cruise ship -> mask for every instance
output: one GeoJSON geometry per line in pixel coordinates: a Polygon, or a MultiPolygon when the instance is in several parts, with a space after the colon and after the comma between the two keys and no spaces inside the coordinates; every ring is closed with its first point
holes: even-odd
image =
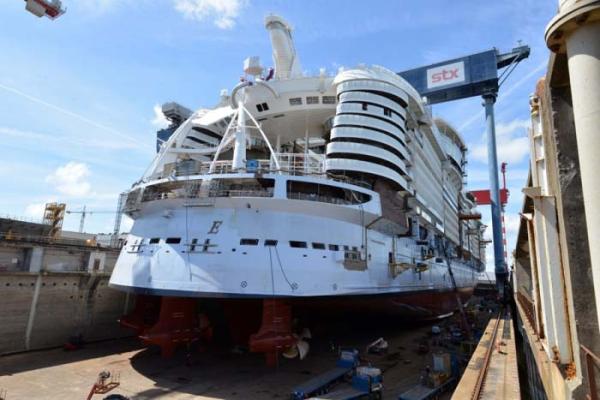
{"type": "Polygon", "coordinates": [[[257,56],[244,60],[244,76],[230,91],[223,91],[215,108],[195,111],[165,141],[143,177],[128,190],[123,211],[135,221],[109,282],[113,288],[137,294],[136,308],[120,322],[136,330],[145,342],[159,344],[168,356],[179,342],[189,343],[216,334],[216,319],[225,320],[231,334],[247,341],[250,351],[266,353],[268,362],[276,360],[277,354],[304,356],[306,349],[306,326],[296,318],[302,310],[380,314],[392,317],[437,318],[452,312],[471,295],[478,276],[485,267],[483,229],[474,199],[465,189],[466,146],[459,133],[443,119],[433,118],[425,99],[399,75],[381,66],[365,66],[328,73],[323,69],[313,76],[303,73],[294,44],[291,27],[281,16],[269,15],[264,22],[272,43],[274,67],[265,69],[257,56]]]}

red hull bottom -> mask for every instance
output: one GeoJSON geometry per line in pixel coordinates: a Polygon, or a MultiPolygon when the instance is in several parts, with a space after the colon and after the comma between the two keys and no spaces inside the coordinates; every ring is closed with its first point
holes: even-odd
{"type": "MultiPolygon", "coordinates": [[[[227,325],[229,335],[236,344],[248,345],[251,352],[265,353],[267,364],[274,365],[278,354],[295,345],[297,338],[292,330],[292,315],[318,312],[318,315],[341,315],[350,311],[352,315],[385,316],[425,320],[445,317],[457,309],[456,294],[452,291],[423,291],[399,294],[381,295],[321,297],[308,298],[226,299],[200,299],[181,297],[138,296],[133,312],[121,319],[122,325],[134,329],[139,337],[146,343],[160,346],[163,357],[170,357],[178,345],[205,342],[212,338],[213,328],[211,324],[223,323],[227,325]],[[212,312],[201,311],[204,304],[212,305],[212,312]]],[[[464,304],[472,295],[474,288],[464,288],[459,290],[459,297],[464,304]]]]}

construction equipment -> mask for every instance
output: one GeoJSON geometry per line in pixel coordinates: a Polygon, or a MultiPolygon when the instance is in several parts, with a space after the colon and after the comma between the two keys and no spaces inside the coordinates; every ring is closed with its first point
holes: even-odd
{"type": "MultiPolygon", "coordinates": [[[[510,193],[506,185],[506,171],[507,163],[502,161],[501,166],[501,171],[503,183],[503,187],[499,189],[500,199],[501,225],[502,229],[502,241],[504,252],[504,256],[507,260],[507,248],[506,229],[504,215],[504,208],[508,201],[510,193]]],[[[484,190],[476,190],[468,192],[473,195],[478,205],[492,205],[492,198],[490,190],[484,190]]]]}
{"type": "Polygon", "coordinates": [[[398,400],[423,400],[439,398],[441,394],[451,389],[456,385],[459,374],[459,370],[458,363],[455,357],[449,353],[443,352],[432,353],[432,362],[433,368],[426,367],[421,378],[421,382],[417,385],[399,395],[398,400]]]}
{"type": "Polygon", "coordinates": [[[66,206],[66,203],[47,203],[45,206],[43,221],[42,223],[51,227],[48,236],[53,239],[57,238],[60,234],[62,228],[66,206]]]}
{"type": "Polygon", "coordinates": [[[120,375],[113,372],[103,371],[99,373],[97,380],[92,387],[86,399],[89,400],[96,394],[105,394],[112,390],[120,385],[120,375]]]}
{"type": "Polygon", "coordinates": [[[26,4],[26,10],[38,17],[42,17],[45,16],[51,19],[54,19],[60,16],[66,12],[66,9],[62,9],[62,4],[60,0],[25,0],[26,4]]]}
{"type": "Polygon", "coordinates": [[[521,61],[527,58],[530,53],[530,48],[525,45],[521,45],[506,53],[501,53],[495,48],[490,50],[398,73],[419,92],[421,96],[426,97],[429,104],[434,104],[481,95],[484,101],[488,151],[488,166],[490,182],[490,199],[496,280],[498,289],[503,297],[505,292],[504,287],[508,280],[508,270],[502,237],[502,229],[496,141],[494,110],[494,105],[500,88],[521,61]],[[498,75],[500,69],[504,70],[498,75]]]}
{"type": "MultiPolygon", "coordinates": [[[[97,214],[101,213],[116,214],[119,212],[117,211],[107,211],[103,210],[89,211],[87,210],[85,204],[82,209],[83,210],[72,211],[74,210],[67,210],[66,213],[69,214],[81,214],[80,222],[79,227],[79,233],[83,233],[84,229],[84,225],[86,216],[90,214],[97,214]]],[[[118,219],[119,221],[119,226],[120,224],[120,219],[118,219]]]]}
{"type": "Polygon", "coordinates": [[[311,379],[303,384],[293,389],[291,396],[292,400],[314,399],[331,400],[374,399],[380,399],[382,395],[382,391],[383,387],[381,370],[368,366],[359,366],[359,354],[356,349],[341,351],[340,356],[336,363],[336,367],[311,379]],[[331,391],[334,386],[349,379],[352,386],[344,385],[331,391]]]}
{"type": "Polygon", "coordinates": [[[339,382],[344,380],[344,378],[351,375],[353,371],[359,364],[358,350],[345,350],[340,352],[340,358],[337,360],[335,368],[327,371],[319,375],[296,387],[292,391],[291,398],[294,400],[300,400],[309,398],[311,396],[326,393],[329,387],[339,382]]]}

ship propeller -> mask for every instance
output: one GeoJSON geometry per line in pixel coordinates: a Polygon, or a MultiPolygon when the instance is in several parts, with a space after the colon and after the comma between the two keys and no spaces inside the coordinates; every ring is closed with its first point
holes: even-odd
{"type": "Polygon", "coordinates": [[[311,339],[312,337],[309,328],[304,328],[300,335],[293,335],[297,340],[295,344],[286,349],[282,354],[284,358],[292,359],[298,357],[302,360],[305,358],[309,351],[310,347],[309,343],[305,339],[311,339]]]}

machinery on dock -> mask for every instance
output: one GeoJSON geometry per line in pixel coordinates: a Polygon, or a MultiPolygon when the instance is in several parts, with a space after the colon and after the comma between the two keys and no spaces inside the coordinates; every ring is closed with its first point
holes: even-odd
{"type": "Polygon", "coordinates": [[[366,366],[360,366],[359,354],[357,350],[345,350],[340,352],[340,357],[336,363],[336,367],[321,374],[294,388],[291,394],[291,400],[298,400],[311,399],[334,400],[373,399],[381,399],[383,387],[382,380],[382,374],[379,369],[366,366]]]}
{"type": "Polygon", "coordinates": [[[436,399],[442,394],[449,391],[456,386],[457,381],[459,378],[459,371],[458,362],[455,355],[447,352],[440,352],[432,354],[432,360],[433,368],[427,367],[422,376],[421,382],[417,385],[399,395],[398,400],[421,400],[436,399]]]}
{"type": "Polygon", "coordinates": [[[231,92],[223,91],[215,108],[198,110],[176,125],[143,177],[127,192],[122,211],[135,220],[111,278],[111,287],[139,294],[134,312],[120,321],[135,330],[148,343],[160,345],[167,356],[177,343],[196,343],[201,335],[200,320],[227,326],[227,330],[235,341],[265,355],[269,364],[276,364],[278,354],[305,356],[309,345],[301,333],[308,323],[298,314],[350,312],[422,319],[448,315],[471,295],[479,273],[485,268],[483,229],[474,199],[465,188],[466,146],[459,133],[441,118],[434,118],[419,92],[400,75],[380,66],[362,66],[329,75],[323,68],[317,76],[303,75],[288,22],[271,14],[265,22],[273,47],[274,68],[265,70],[256,56],[244,60],[244,76],[231,92]]]}

